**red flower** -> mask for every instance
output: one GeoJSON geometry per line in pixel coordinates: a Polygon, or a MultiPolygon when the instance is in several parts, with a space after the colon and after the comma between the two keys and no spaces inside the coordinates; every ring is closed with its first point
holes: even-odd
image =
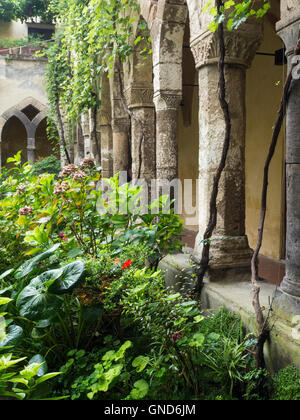
{"type": "Polygon", "coordinates": [[[131,260],[127,260],[123,265],[122,268],[123,270],[130,267],[133,262],[131,260]]]}
{"type": "Polygon", "coordinates": [[[59,236],[60,238],[64,238],[64,233],[60,233],[59,236]]]}

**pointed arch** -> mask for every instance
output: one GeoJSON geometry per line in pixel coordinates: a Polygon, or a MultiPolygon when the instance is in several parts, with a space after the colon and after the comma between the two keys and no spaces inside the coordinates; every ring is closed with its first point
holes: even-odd
{"type": "Polygon", "coordinates": [[[6,111],[0,116],[0,146],[2,140],[3,130],[6,125],[11,118],[16,118],[22,123],[25,128],[27,137],[27,158],[30,162],[35,160],[35,137],[36,131],[41,122],[47,117],[47,107],[36,99],[32,97],[27,97],[21,101],[16,105],[10,108],[6,111]],[[30,106],[30,111],[28,114],[28,109],[30,106]]]}

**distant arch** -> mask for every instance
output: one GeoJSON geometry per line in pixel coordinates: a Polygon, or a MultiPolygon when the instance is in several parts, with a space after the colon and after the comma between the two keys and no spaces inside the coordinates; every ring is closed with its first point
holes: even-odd
{"type": "MultiPolygon", "coordinates": [[[[7,125],[10,120],[15,118],[21,122],[25,128],[27,137],[26,142],[27,160],[34,162],[35,158],[36,142],[35,143],[36,132],[42,121],[47,118],[47,107],[33,97],[27,97],[16,105],[12,107],[3,113],[0,117],[0,146],[1,146],[4,129],[7,125]]],[[[0,160],[2,163],[2,156],[0,160]]]]}

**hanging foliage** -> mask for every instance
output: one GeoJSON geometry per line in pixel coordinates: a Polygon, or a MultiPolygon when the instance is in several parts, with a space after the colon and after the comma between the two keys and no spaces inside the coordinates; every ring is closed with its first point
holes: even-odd
{"type": "Polygon", "coordinates": [[[58,23],[59,30],[56,36],[55,42],[51,44],[47,52],[48,62],[48,67],[46,76],[48,96],[51,108],[52,116],[58,121],[60,129],[60,136],[67,155],[67,135],[63,132],[66,125],[71,124],[77,124],[79,116],[90,110],[96,110],[101,104],[100,98],[102,89],[101,82],[103,74],[110,76],[116,59],[123,61],[131,54],[136,44],[142,41],[142,39],[132,40],[133,25],[138,14],[139,6],[135,0],[68,0],[51,0],[50,9],[58,23]]]}

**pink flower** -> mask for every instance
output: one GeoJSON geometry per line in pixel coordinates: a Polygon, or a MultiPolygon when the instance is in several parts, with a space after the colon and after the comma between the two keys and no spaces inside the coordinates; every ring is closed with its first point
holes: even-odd
{"type": "Polygon", "coordinates": [[[65,237],[64,236],[64,233],[60,233],[59,236],[61,238],[65,237]]]}

